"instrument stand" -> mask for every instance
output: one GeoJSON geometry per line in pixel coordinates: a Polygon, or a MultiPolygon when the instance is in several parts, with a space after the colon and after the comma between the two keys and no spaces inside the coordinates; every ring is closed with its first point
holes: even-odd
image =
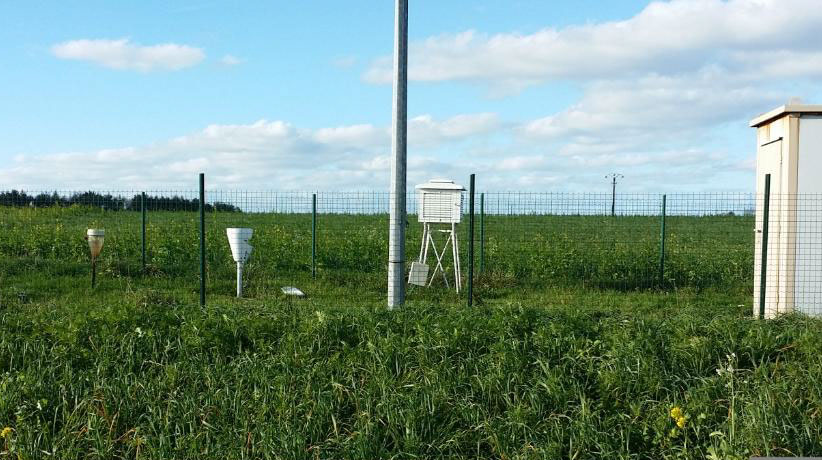
{"type": "Polygon", "coordinates": [[[437,229],[438,232],[446,235],[445,243],[442,247],[441,252],[437,250],[436,243],[430,223],[424,223],[421,251],[418,262],[425,265],[427,261],[429,246],[433,252],[437,262],[428,282],[427,286],[431,286],[438,272],[440,271],[447,287],[450,287],[447,274],[442,263],[450,244],[454,265],[454,287],[458,293],[461,288],[461,271],[459,255],[459,245],[455,222],[450,224],[450,229],[437,229]]]}

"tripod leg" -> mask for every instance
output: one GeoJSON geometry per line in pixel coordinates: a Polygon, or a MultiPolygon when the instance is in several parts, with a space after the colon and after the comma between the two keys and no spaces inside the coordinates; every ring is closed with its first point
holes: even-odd
{"type": "MultiPolygon", "coordinates": [[[[431,277],[428,284],[429,288],[431,286],[436,276],[438,270],[442,268],[440,261],[441,257],[437,249],[433,238],[429,232],[428,238],[436,260],[437,260],[437,263],[432,273],[431,272],[431,277]]],[[[426,249],[427,252],[427,246],[426,249]]]]}
{"type": "Polygon", "coordinates": [[[429,230],[429,224],[424,222],[423,227],[423,232],[421,244],[421,250],[419,258],[419,263],[425,263],[427,259],[428,234],[429,230]]]}
{"type": "Polygon", "coordinates": [[[428,286],[431,286],[438,270],[442,272],[443,278],[445,282],[446,287],[450,288],[446,273],[442,264],[442,260],[446,253],[448,244],[448,240],[446,240],[446,243],[442,250],[442,252],[438,252],[434,243],[433,237],[429,235],[429,237],[431,240],[431,246],[434,252],[437,262],[434,271],[431,276],[428,286]]]}
{"type": "Polygon", "coordinates": [[[450,287],[448,280],[447,274],[442,264],[442,260],[447,252],[447,249],[450,242],[451,244],[450,236],[446,241],[441,253],[439,262],[441,269],[444,281],[447,288],[451,288],[450,287]]]}

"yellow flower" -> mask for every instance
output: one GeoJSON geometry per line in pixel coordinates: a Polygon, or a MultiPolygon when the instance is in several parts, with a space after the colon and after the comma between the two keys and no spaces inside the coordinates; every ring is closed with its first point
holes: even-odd
{"type": "Polygon", "coordinates": [[[6,438],[10,436],[12,432],[13,431],[11,427],[4,427],[0,433],[0,438],[6,438]]]}
{"type": "Polygon", "coordinates": [[[686,423],[686,417],[682,416],[678,418],[677,419],[676,423],[679,428],[684,428],[686,423]]]}
{"type": "Polygon", "coordinates": [[[681,408],[677,406],[671,409],[670,414],[671,418],[678,420],[679,419],[683,417],[683,414],[681,408]]]}

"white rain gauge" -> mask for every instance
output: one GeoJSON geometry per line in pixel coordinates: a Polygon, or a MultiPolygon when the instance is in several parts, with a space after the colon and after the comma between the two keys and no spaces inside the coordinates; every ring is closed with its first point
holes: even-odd
{"type": "Polygon", "coordinates": [[[237,279],[236,292],[237,298],[241,298],[243,286],[242,281],[243,268],[249,257],[253,248],[249,243],[249,239],[252,237],[253,231],[251,228],[227,228],[226,231],[232,254],[233,259],[237,265],[237,279]]]}
{"type": "Polygon", "coordinates": [[[447,287],[449,287],[448,276],[443,265],[443,261],[450,249],[453,260],[454,287],[458,293],[461,288],[461,278],[458,235],[456,229],[462,215],[463,197],[462,193],[466,189],[452,180],[440,179],[432,179],[428,183],[416,185],[418,221],[423,224],[423,232],[421,244],[421,250],[418,260],[412,263],[408,283],[420,286],[431,286],[438,273],[441,273],[447,287]],[[429,276],[429,267],[427,263],[429,247],[437,262],[429,276]],[[437,239],[443,241],[440,251],[437,247],[437,239]],[[440,238],[434,237],[441,234],[440,238]]]}
{"type": "Polygon", "coordinates": [[[88,229],[86,237],[89,247],[91,256],[92,274],[91,285],[93,289],[96,284],[96,261],[102,250],[104,241],[105,233],[105,229],[88,229]]]}

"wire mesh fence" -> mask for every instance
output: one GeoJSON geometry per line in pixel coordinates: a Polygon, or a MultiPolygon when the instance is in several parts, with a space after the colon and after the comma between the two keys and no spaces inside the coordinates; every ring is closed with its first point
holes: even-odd
{"type": "Polygon", "coordinates": [[[757,199],[755,230],[754,303],[753,315],[769,318],[785,313],[796,312],[814,315],[822,314],[822,194],[789,195],[785,194],[770,194],[757,199]]]}
{"type": "Polygon", "coordinates": [[[620,194],[615,201],[611,194],[589,193],[486,193],[480,195],[479,294],[499,298],[528,295],[544,286],[562,286],[616,290],[661,289],[717,289],[736,292],[742,297],[750,293],[753,274],[753,194],[620,194]]]}
{"type": "MultiPolygon", "coordinates": [[[[460,192],[463,216],[458,223],[421,223],[416,193],[407,194],[406,259],[412,282],[415,261],[426,266],[424,277],[408,285],[408,299],[463,302],[469,287],[477,303],[525,298],[555,287],[614,290],[673,289],[717,289],[753,298],[760,292],[759,276],[766,273],[766,311],[822,312],[822,196],[771,197],[767,271],[760,270],[764,198],[751,194],[621,194],[615,197],[608,193],[475,193],[473,241],[469,235],[468,192],[460,192]],[[473,242],[474,278],[468,279],[470,251],[473,242]]],[[[122,291],[142,289],[190,302],[198,297],[200,272],[199,191],[33,192],[1,192],[0,295],[4,298],[59,300],[60,296],[77,295],[77,285],[89,284],[83,295],[92,295],[87,229],[105,229],[105,241],[97,266],[97,290],[122,291]]],[[[311,301],[343,305],[384,303],[387,278],[389,193],[379,192],[284,192],[206,191],[203,210],[205,236],[206,296],[229,299],[235,295],[237,267],[227,237],[227,228],[252,228],[252,254],[242,268],[243,297],[260,299],[287,299],[283,287],[298,287],[311,301]]]]}

